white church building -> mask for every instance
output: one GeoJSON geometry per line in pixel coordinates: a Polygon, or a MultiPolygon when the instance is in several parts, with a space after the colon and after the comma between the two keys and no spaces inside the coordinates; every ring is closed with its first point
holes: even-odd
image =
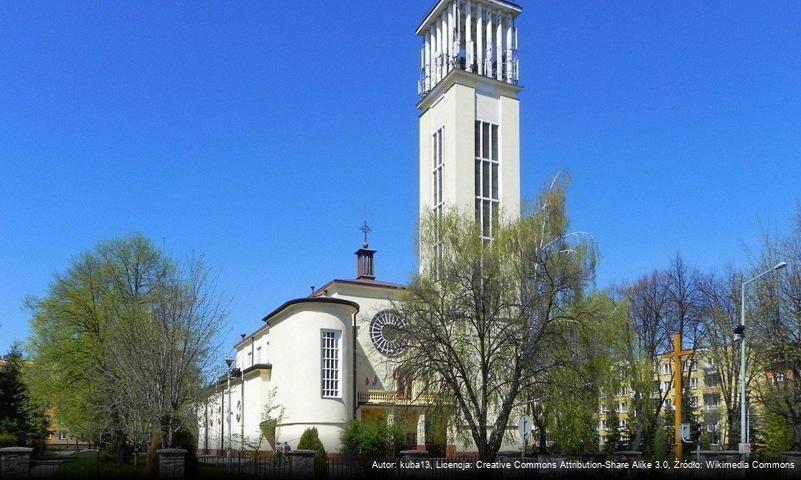
{"type": "MultiPolygon", "coordinates": [[[[289,300],[265,316],[259,326],[235,345],[236,356],[231,363],[231,374],[221,378],[199,417],[198,448],[202,451],[273,449],[259,430],[268,408],[272,418],[278,417],[275,433],[277,442],[287,442],[294,449],[305,429],[315,426],[328,453],[338,453],[341,448],[339,436],[350,420],[383,417],[404,417],[407,428],[407,447],[425,449],[436,455],[453,454],[464,446],[434,444],[426,414],[426,398],[412,391],[413,387],[397,380],[386,359],[402,353],[403,341],[395,336],[393,326],[402,321],[392,308],[405,286],[378,280],[375,275],[375,250],[368,248],[365,224],[365,243],[356,252],[356,276],[352,279],[333,279],[307,297],[289,300]]],[[[507,222],[520,216],[519,106],[519,69],[515,20],[522,11],[520,6],[504,0],[440,0],[426,15],[415,32],[421,37],[419,95],[419,207],[421,215],[451,206],[475,213],[483,237],[492,238],[493,219],[502,214],[507,222]]]]}

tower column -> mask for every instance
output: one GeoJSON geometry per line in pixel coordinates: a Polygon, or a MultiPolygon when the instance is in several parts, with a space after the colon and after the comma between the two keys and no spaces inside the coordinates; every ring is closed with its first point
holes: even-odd
{"type": "Polygon", "coordinates": [[[434,30],[435,28],[435,41],[436,45],[435,54],[435,61],[436,65],[435,70],[435,83],[438,83],[442,77],[441,73],[442,63],[441,55],[442,51],[442,37],[441,18],[435,22],[434,30]]]}
{"type": "Polygon", "coordinates": [[[431,37],[430,30],[425,34],[424,41],[424,61],[425,65],[424,80],[424,89],[427,93],[431,88],[431,37]]]}
{"type": "Polygon", "coordinates": [[[471,0],[466,0],[465,23],[465,48],[466,54],[465,67],[468,72],[473,72],[473,51],[472,28],[472,5],[471,0]]]}
{"type": "Polygon", "coordinates": [[[476,65],[478,75],[482,75],[484,70],[483,65],[483,52],[484,48],[483,39],[483,22],[484,22],[482,5],[477,3],[476,30],[476,40],[475,44],[476,54],[476,65]]]}
{"type": "Polygon", "coordinates": [[[503,81],[503,16],[499,10],[496,14],[497,21],[495,38],[496,44],[496,52],[495,56],[496,66],[496,80],[503,81]]]}
{"type": "MultiPolygon", "coordinates": [[[[514,51],[517,57],[517,52],[519,52],[518,35],[518,30],[516,26],[513,26],[514,32],[513,38],[514,40],[514,51]]],[[[519,64],[519,59],[520,58],[515,58],[514,63],[514,80],[518,82],[520,77],[519,64]]]]}
{"type": "Polygon", "coordinates": [[[512,35],[512,29],[513,29],[511,17],[507,16],[506,23],[506,59],[505,63],[506,75],[506,79],[507,83],[512,83],[513,79],[512,64],[513,60],[512,35]]]}
{"type": "Polygon", "coordinates": [[[493,44],[492,40],[493,28],[493,13],[490,9],[487,12],[486,39],[486,43],[485,47],[486,52],[484,72],[486,76],[492,77],[493,75],[492,67],[493,53],[493,44]]]}
{"type": "Polygon", "coordinates": [[[446,72],[450,72],[452,68],[452,60],[454,55],[453,48],[453,40],[454,36],[453,33],[455,22],[454,24],[454,19],[453,6],[450,6],[447,10],[446,23],[447,21],[447,34],[446,38],[447,44],[446,46],[447,50],[447,55],[446,62],[447,68],[446,72]]]}
{"type": "Polygon", "coordinates": [[[447,52],[447,27],[446,14],[444,13],[440,16],[439,25],[439,37],[438,41],[439,45],[439,54],[440,70],[439,79],[441,80],[447,75],[447,66],[446,62],[447,52]]]}

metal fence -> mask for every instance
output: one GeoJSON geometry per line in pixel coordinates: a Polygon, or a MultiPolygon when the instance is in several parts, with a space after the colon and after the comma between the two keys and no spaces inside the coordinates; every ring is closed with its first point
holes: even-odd
{"type": "Polygon", "coordinates": [[[286,478],[291,476],[292,470],[291,460],[287,457],[275,456],[269,456],[247,452],[238,452],[234,451],[224,455],[198,455],[198,478],[216,478],[237,476],[238,477],[279,478],[286,478]]]}

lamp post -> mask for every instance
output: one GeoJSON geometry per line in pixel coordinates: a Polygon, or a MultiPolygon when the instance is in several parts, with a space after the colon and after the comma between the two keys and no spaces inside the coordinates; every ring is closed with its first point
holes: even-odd
{"type": "Polygon", "coordinates": [[[745,325],[745,289],[748,284],[764,276],[787,267],[787,262],[779,262],[769,270],[765,271],[746,281],[742,282],[741,287],[741,322],[733,331],[741,337],[741,359],[740,372],[741,394],[740,444],[748,443],[747,420],[746,391],[746,350],[745,325]]]}

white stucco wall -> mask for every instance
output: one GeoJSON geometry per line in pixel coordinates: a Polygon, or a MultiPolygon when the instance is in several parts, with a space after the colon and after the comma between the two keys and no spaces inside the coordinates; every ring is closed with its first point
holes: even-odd
{"type": "Polygon", "coordinates": [[[347,305],[317,302],[291,306],[270,320],[270,340],[272,368],[272,384],[275,389],[275,401],[285,409],[277,434],[279,441],[287,442],[295,449],[304,430],[313,426],[317,428],[321,440],[327,451],[334,453],[339,451],[339,433],[353,417],[355,399],[353,395],[352,319],[355,309],[347,305]],[[335,398],[323,398],[321,388],[321,335],[324,330],[340,331],[340,379],[339,396],[335,398]]]}
{"type": "Polygon", "coordinates": [[[374,348],[370,336],[369,330],[371,321],[375,315],[384,310],[389,310],[393,308],[393,302],[399,298],[401,290],[392,288],[383,288],[375,286],[363,286],[343,283],[334,285],[329,292],[331,297],[354,301],[360,305],[360,310],[357,316],[357,338],[358,346],[356,383],[359,392],[364,392],[370,389],[395,389],[394,385],[391,362],[374,348]],[[374,382],[377,375],[378,382],[374,382]]]}
{"type": "Polygon", "coordinates": [[[499,125],[500,146],[500,199],[505,218],[508,222],[520,216],[520,130],[518,88],[461,71],[454,71],[449,79],[445,80],[420,103],[419,132],[419,212],[421,216],[431,210],[433,198],[432,155],[432,136],[438,129],[444,127],[443,151],[444,165],[443,199],[446,205],[455,206],[469,214],[473,212],[475,195],[474,180],[475,170],[474,121],[481,120],[499,125]]]}

